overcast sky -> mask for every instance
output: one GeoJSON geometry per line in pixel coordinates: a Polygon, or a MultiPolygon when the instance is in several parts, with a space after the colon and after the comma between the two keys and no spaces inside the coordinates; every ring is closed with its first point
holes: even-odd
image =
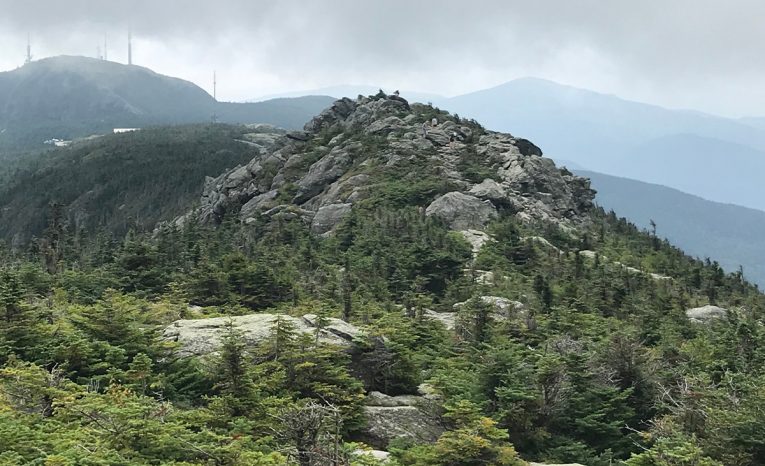
{"type": "Polygon", "coordinates": [[[64,54],[95,56],[107,35],[109,60],[126,62],[128,26],[133,29],[133,61],[162,73],[188,79],[211,91],[213,70],[217,70],[220,100],[244,100],[264,95],[341,84],[368,84],[449,95],[455,95],[492,86],[520,77],[537,76],[567,84],[670,107],[691,108],[730,116],[765,115],[765,2],[761,0],[523,0],[382,0],[376,1],[354,0],[129,0],[0,0],[0,70],[10,70],[23,63],[28,32],[35,58],[64,54]]]}

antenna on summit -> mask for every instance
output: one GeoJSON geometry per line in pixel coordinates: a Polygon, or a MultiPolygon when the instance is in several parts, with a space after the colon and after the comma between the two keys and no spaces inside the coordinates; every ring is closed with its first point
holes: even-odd
{"type": "Polygon", "coordinates": [[[213,108],[212,123],[215,124],[218,122],[218,118],[216,109],[217,99],[217,73],[218,72],[214,71],[213,76],[213,97],[214,99],[213,108]]]}
{"type": "Polygon", "coordinates": [[[103,60],[108,61],[107,44],[107,34],[104,34],[104,43],[103,56],[103,60]]]}
{"type": "Polygon", "coordinates": [[[26,64],[31,63],[33,56],[32,58],[31,49],[31,36],[32,35],[28,34],[28,39],[26,53],[26,58],[25,62],[26,64]]]}
{"type": "Polygon", "coordinates": [[[128,34],[128,65],[132,65],[132,33],[130,28],[129,27],[128,34]]]}

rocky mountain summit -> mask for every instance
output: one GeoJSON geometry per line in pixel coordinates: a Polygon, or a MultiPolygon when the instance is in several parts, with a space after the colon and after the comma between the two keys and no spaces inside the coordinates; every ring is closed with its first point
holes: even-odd
{"type": "Polygon", "coordinates": [[[564,228],[576,227],[593,204],[594,193],[586,179],[559,168],[532,143],[509,134],[485,130],[479,124],[422,104],[409,105],[402,97],[381,95],[339,100],[305,125],[303,130],[289,133],[274,143],[270,150],[263,150],[247,164],[207,180],[199,209],[192,214],[204,222],[217,223],[232,215],[247,223],[278,217],[303,219],[318,234],[330,233],[351,211],[353,206],[380,202],[424,206],[426,214],[439,217],[453,230],[480,230],[500,212],[510,212],[524,222],[552,222],[564,228]]]}

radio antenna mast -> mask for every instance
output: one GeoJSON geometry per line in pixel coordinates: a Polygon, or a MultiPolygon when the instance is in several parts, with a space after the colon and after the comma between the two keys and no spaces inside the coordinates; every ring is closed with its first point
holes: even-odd
{"type": "Polygon", "coordinates": [[[104,37],[104,41],[103,56],[103,60],[108,61],[107,42],[107,35],[105,32],[104,37]]]}
{"type": "Polygon", "coordinates": [[[132,33],[130,28],[129,27],[128,34],[128,65],[132,65],[132,33]]]}
{"type": "Polygon", "coordinates": [[[213,96],[214,100],[213,104],[213,108],[212,123],[214,124],[218,122],[217,111],[216,112],[217,102],[217,73],[218,72],[214,71],[213,76],[213,96]]]}
{"type": "Polygon", "coordinates": [[[32,59],[31,48],[31,36],[28,32],[28,37],[26,58],[25,62],[26,64],[31,63],[32,59]]]}

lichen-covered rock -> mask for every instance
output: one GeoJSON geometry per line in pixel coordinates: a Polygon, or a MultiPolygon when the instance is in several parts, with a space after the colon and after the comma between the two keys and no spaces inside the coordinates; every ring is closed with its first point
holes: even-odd
{"type": "Polygon", "coordinates": [[[426,215],[438,217],[453,230],[480,230],[493,218],[497,216],[497,212],[494,206],[490,202],[481,200],[474,196],[458,192],[451,192],[441,196],[432,202],[426,209],[426,215]]]}
{"type": "Polygon", "coordinates": [[[378,392],[372,392],[365,402],[364,411],[367,422],[365,427],[357,434],[357,438],[370,446],[384,450],[393,439],[405,439],[418,443],[434,443],[445,431],[438,412],[439,408],[437,403],[430,399],[424,397],[409,395],[391,397],[378,392]]]}

